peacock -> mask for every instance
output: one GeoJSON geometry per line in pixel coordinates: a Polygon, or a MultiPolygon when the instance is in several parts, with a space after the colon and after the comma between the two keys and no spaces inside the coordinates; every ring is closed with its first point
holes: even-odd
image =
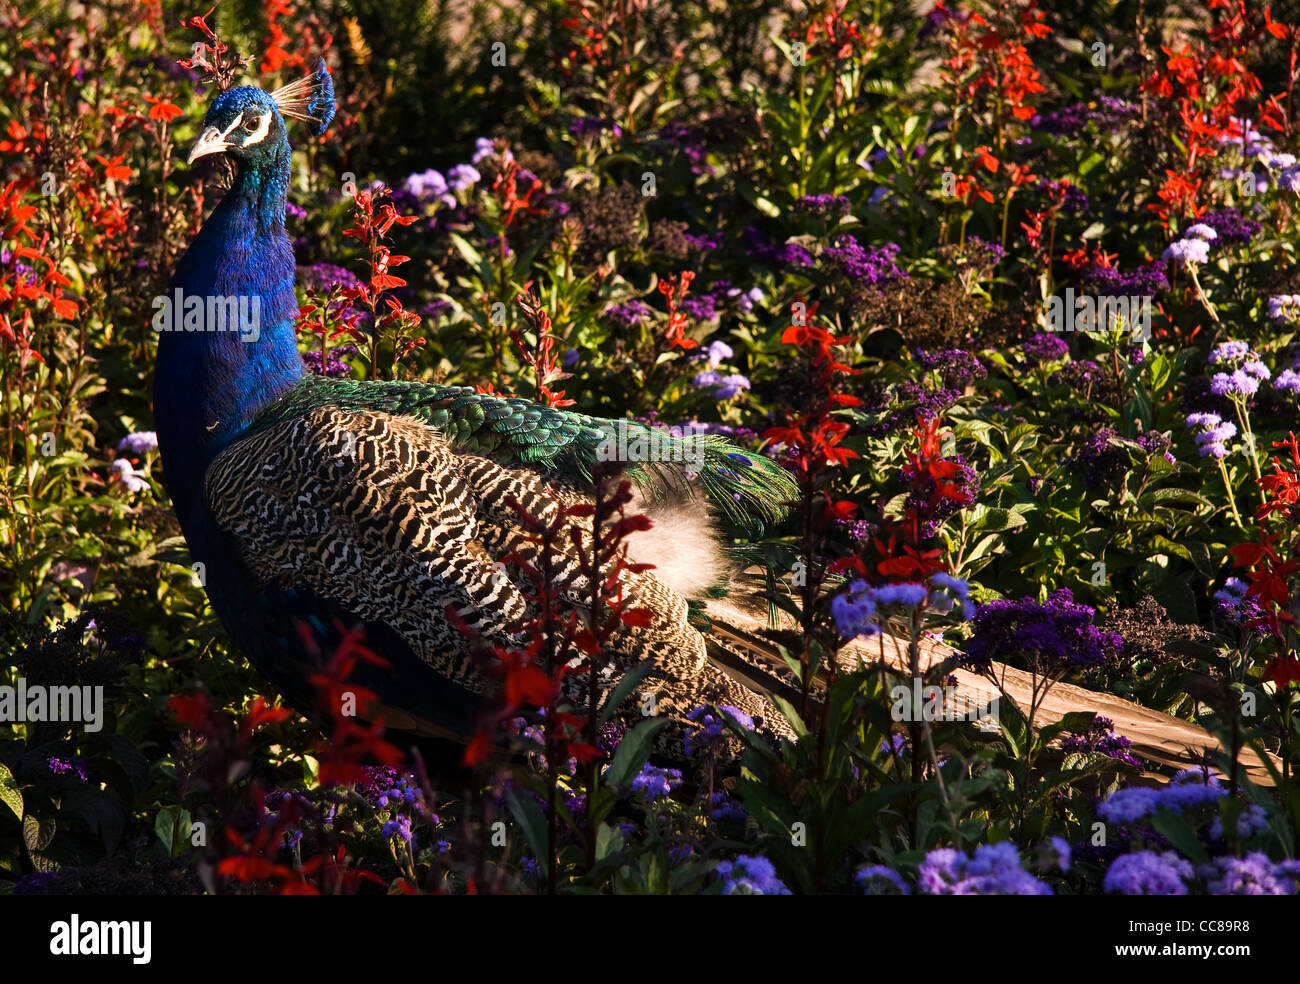
{"type": "MultiPolygon", "coordinates": [[[[525,541],[512,500],[541,518],[592,495],[592,472],[612,436],[649,438],[648,428],[455,385],[329,378],[307,373],[295,339],[295,261],[283,222],[290,177],[289,119],[323,135],[335,111],[332,81],[323,61],[314,73],[273,93],[249,84],[224,90],[212,102],[187,162],[222,153],[234,163],[236,177],[175,269],[171,298],[198,311],[194,319],[173,318],[159,337],[153,400],[165,481],[193,560],[201,564],[210,604],[238,648],[288,703],[310,714],[312,653],[355,626],[387,666],[360,665],[354,681],[378,694],[385,725],[413,736],[464,742],[472,736],[488,684],[464,627],[452,624],[449,607],[478,637],[508,644],[527,609],[516,560],[525,541]]],[[[655,691],[658,711],[677,721],[704,700],[734,706],[782,733],[787,727],[770,700],[769,672],[709,643],[688,618],[691,604],[723,580],[730,564],[719,533],[722,523],[747,520],[777,521],[795,494],[795,483],[781,467],[712,435],[693,435],[692,456],[677,456],[659,437],[661,461],[628,464],[637,488],[636,506],[654,525],[628,542],[632,560],[654,567],[621,575],[627,596],[654,613],[649,625],[625,628],[610,643],[616,668],[649,663],[643,688],[655,691]]]]}

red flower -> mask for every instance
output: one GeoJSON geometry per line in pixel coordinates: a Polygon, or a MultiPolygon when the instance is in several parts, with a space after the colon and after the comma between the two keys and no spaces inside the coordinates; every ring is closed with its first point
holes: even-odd
{"type": "Polygon", "coordinates": [[[132,177],[133,171],[122,163],[125,155],[120,153],[110,161],[99,155],[95,158],[98,163],[105,166],[105,179],[113,180],[117,179],[126,180],[132,177]]]}
{"type": "Polygon", "coordinates": [[[1279,656],[1271,662],[1263,675],[1263,679],[1271,681],[1280,689],[1284,688],[1291,683],[1300,683],[1300,659],[1292,657],[1284,658],[1279,656]]]}

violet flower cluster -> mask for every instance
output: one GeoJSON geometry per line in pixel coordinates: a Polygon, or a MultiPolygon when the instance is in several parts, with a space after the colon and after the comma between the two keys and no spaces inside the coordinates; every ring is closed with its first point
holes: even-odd
{"type": "Polygon", "coordinates": [[[1129,752],[1132,743],[1127,737],[1115,734],[1113,721],[1098,714],[1085,731],[1066,735],[1060,741],[1061,751],[1068,753],[1098,753],[1129,765],[1139,772],[1143,771],[1142,763],[1129,752]]]}
{"type": "Polygon", "coordinates": [[[1241,397],[1253,396],[1257,391],[1261,382],[1270,378],[1272,373],[1245,341],[1229,341],[1216,346],[1207,359],[1208,363],[1222,368],[1211,377],[1211,392],[1218,396],[1241,397]]]}
{"type": "Polygon", "coordinates": [[[998,600],[981,605],[973,620],[973,633],[960,660],[963,664],[978,669],[987,669],[994,660],[1005,661],[1010,657],[1022,656],[1061,670],[1075,669],[1103,664],[1119,649],[1123,640],[1118,634],[1100,631],[1093,623],[1095,609],[1075,602],[1069,588],[1061,588],[1051,594],[1045,603],[1026,597],[1016,601],[998,600]]]}
{"type": "Polygon", "coordinates": [[[1237,426],[1229,421],[1223,421],[1219,415],[1212,413],[1192,413],[1185,418],[1188,427],[1197,431],[1195,439],[1200,457],[1226,458],[1229,453],[1227,442],[1237,434],[1237,426]]]}
{"type": "Polygon", "coordinates": [[[939,572],[931,575],[928,586],[910,581],[870,587],[864,579],[854,579],[847,592],[832,599],[831,608],[839,633],[846,639],[876,636],[881,630],[876,620],[882,609],[895,605],[910,608],[924,605],[926,610],[945,615],[955,608],[959,610],[962,618],[969,618],[975,607],[969,598],[969,585],[964,580],[939,572]]]}

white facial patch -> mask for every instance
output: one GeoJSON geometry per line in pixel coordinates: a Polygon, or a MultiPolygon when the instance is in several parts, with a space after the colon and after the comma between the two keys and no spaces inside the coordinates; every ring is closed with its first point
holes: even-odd
{"type": "MultiPolygon", "coordinates": [[[[247,133],[243,141],[243,146],[248,147],[257,144],[268,135],[271,118],[271,113],[268,111],[260,116],[257,129],[247,133]]],[[[242,125],[246,117],[242,116],[236,121],[236,125],[242,125]]]]}

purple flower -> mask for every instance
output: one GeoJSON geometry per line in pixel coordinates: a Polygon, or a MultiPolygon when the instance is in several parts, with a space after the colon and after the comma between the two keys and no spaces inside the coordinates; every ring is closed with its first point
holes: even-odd
{"type": "Polygon", "coordinates": [[[452,192],[458,192],[468,189],[481,180],[481,175],[476,168],[468,164],[462,164],[452,167],[447,174],[447,185],[452,192]]]}
{"type": "Polygon", "coordinates": [[[1118,856],[1111,864],[1103,880],[1104,892],[1128,895],[1188,895],[1187,880],[1193,876],[1192,865],[1172,851],[1157,854],[1148,850],[1118,856]]]}
{"type": "Polygon", "coordinates": [[[1294,368],[1288,368],[1279,373],[1273,384],[1274,389],[1300,394],[1300,375],[1294,368]]]}
{"type": "Polygon", "coordinates": [[[728,725],[723,712],[739,725],[748,730],[754,730],[754,720],[732,705],[716,705],[703,704],[697,706],[687,713],[687,719],[695,723],[696,727],[687,730],[684,741],[685,754],[689,756],[698,750],[710,755],[716,754],[725,742],[728,725]]]}
{"type": "MultiPolygon", "coordinates": [[[[1238,838],[1247,839],[1268,829],[1269,825],[1269,819],[1267,811],[1261,806],[1257,804],[1249,804],[1238,816],[1236,826],[1236,833],[1238,838]]],[[[1224,829],[1222,817],[1217,815],[1213,818],[1208,832],[1211,839],[1220,840],[1224,839],[1224,829]]]]}
{"type": "Polygon", "coordinates": [[[929,593],[924,585],[913,583],[897,583],[884,585],[875,589],[874,594],[875,603],[880,606],[898,604],[907,607],[915,607],[924,603],[927,599],[929,593]]]}
{"type": "Polygon", "coordinates": [[[975,356],[962,349],[952,349],[931,353],[918,348],[914,353],[917,360],[924,368],[938,372],[945,387],[962,387],[974,380],[988,377],[987,369],[975,356]]]}
{"type": "Polygon", "coordinates": [[[756,227],[748,226],[745,231],[750,256],[770,266],[779,268],[787,266],[802,267],[811,267],[815,265],[815,260],[805,247],[798,243],[791,242],[779,244],[774,243],[769,237],[756,227]]]}
{"type": "Polygon", "coordinates": [[[127,452],[138,457],[158,449],[157,437],[155,432],[132,432],[120,440],[117,447],[118,453],[127,452]]]}
{"type": "Polygon", "coordinates": [[[1107,798],[1098,808],[1098,815],[1108,822],[1118,824],[1134,823],[1154,814],[1160,805],[1159,791],[1149,787],[1130,787],[1118,790],[1107,798]]]}
{"type": "Polygon", "coordinates": [[[603,118],[587,117],[585,118],[576,118],[571,121],[568,128],[570,134],[584,142],[590,142],[603,133],[608,131],[616,138],[622,137],[623,130],[614,120],[603,118]]]}
{"type": "Polygon", "coordinates": [[[1206,213],[1200,217],[1200,222],[1215,229],[1220,241],[1244,243],[1249,241],[1263,228],[1260,222],[1243,218],[1241,210],[1235,207],[1226,207],[1215,211],[1206,213]]]}
{"type": "Polygon", "coordinates": [[[911,891],[897,872],[890,868],[880,865],[868,865],[859,869],[854,876],[854,883],[867,895],[910,895],[911,891]]]}
{"type": "Polygon", "coordinates": [[[761,857],[742,855],[731,861],[718,862],[716,872],[721,877],[723,885],[722,894],[727,895],[739,894],[754,895],[787,895],[792,894],[776,875],[774,867],[768,859],[761,857]]]}
{"type": "Polygon", "coordinates": [[[930,576],[931,589],[927,601],[927,606],[930,610],[944,615],[956,604],[965,618],[973,613],[974,607],[969,598],[969,585],[966,581],[941,572],[936,572],[930,576]]]}
{"type": "Polygon", "coordinates": [[[638,328],[653,315],[652,309],[638,299],[631,299],[623,303],[614,305],[607,309],[605,313],[619,326],[626,329],[638,328]]]}
{"type": "Polygon", "coordinates": [[[404,815],[400,815],[384,823],[380,837],[386,840],[395,835],[400,836],[403,841],[410,843],[412,839],[411,819],[404,815]]]}
{"type": "Polygon", "coordinates": [[[747,818],[746,811],[737,803],[729,798],[726,792],[720,790],[714,792],[710,800],[710,817],[714,822],[733,821],[744,822],[747,818]]]}
{"type": "Polygon", "coordinates": [[[1146,787],[1128,787],[1115,791],[1098,808],[1098,815],[1108,822],[1119,824],[1134,823],[1154,814],[1161,808],[1177,813],[1215,802],[1228,792],[1213,775],[1208,776],[1198,770],[1183,770],[1176,774],[1166,786],[1157,789],[1146,787]]]}
{"type": "Polygon", "coordinates": [[[1123,642],[1119,635],[1099,631],[1093,624],[1094,608],[1074,602],[1070,589],[1062,588],[1050,594],[1045,604],[1028,597],[1016,601],[998,600],[981,605],[973,620],[973,634],[960,661],[976,668],[988,667],[994,660],[1004,661],[1009,656],[1019,656],[1070,669],[1103,664],[1123,642]]]}
{"type": "Polygon", "coordinates": [[[358,352],[357,347],[352,345],[343,345],[327,350],[325,361],[322,367],[320,352],[316,350],[311,350],[303,353],[303,361],[311,373],[332,378],[347,378],[352,375],[353,367],[343,359],[349,355],[355,356],[358,352]]]}
{"type": "Polygon", "coordinates": [[[360,286],[360,280],[347,269],[328,263],[319,263],[308,267],[299,267],[297,273],[299,285],[305,289],[309,288],[328,293],[336,285],[346,288],[360,286]]]}
{"type": "Polygon", "coordinates": [[[1060,745],[1062,752],[1089,753],[1100,753],[1129,765],[1139,772],[1143,771],[1142,763],[1128,751],[1132,743],[1126,736],[1114,734],[1114,722],[1098,714],[1084,732],[1068,734],[1060,740],[1060,745]]]}
{"type": "MultiPolygon", "coordinates": [[[[1065,462],[1080,473],[1087,487],[1093,489],[1111,489],[1119,484],[1132,466],[1129,450],[1118,441],[1118,435],[1111,427],[1102,428],[1086,441],[1078,453],[1065,462]]],[[[1135,442],[1150,454],[1162,453],[1171,464],[1175,460],[1168,452],[1170,441],[1158,432],[1147,432],[1138,436],[1135,442]]]]}
{"type": "Polygon", "coordinates": [[[1224,396],[1249,396],[1255,394],[1259,387],[1259,379],[1242,369],[1237,369],[1230,373],[1217,373],[1212,376],[1210,389],[1215,395],[1224,396]]]}
{"type": "Polygon", "coordinates": [[[47,768],[53,774],[73,774],[82,782],[89,781],[84,762],[80,758],[64,759],[50,756],[47,760],[47,768]]]}
{"type": "Polygon", "coordinates": [[[719,385],[714,394],[716,399],[721,400],[731,399],[739,395],[742,391],[750,389],[751,384],[748,378],[739,374],[731,374],[721,378],[719,385]]]}
{"type": "Polygon", "coordinates": [[[1052,362],[1065,357],[1069,351],[1067,342],[1058,335],[1053,333],[1040,333],[1032,336],[1021,345],[1021,350],[1030,366],[1035,366],[1045,362],[1052,362]]]}
{"type": "Polygon", "coordinates": [[[1045,114],[1036,114],[1028,121],[1033,129],[1059,136],[1068,136],[1076,134],[1090,124],[1095,124],[1100,133],[1117,133],[1140,112],[1139,108],[1121,98],[1102,96],[1095,105],[1078,102],[1045,114]]]}
{"type": "Polygon", "coordinates": [[[1209,256],[1209,244],[1200,239],[1181,239],[1172,244],[1162,253],[1162,258],[1166,260],[1172,260],[1180,264],[1202,264],[1208,262],[1209,256]]]}
{"type": "Polygon", "coordinates": [[[1212,227],[1204,223],[1196,223],[1184,230],[1181,236],[1185,239],[1192,238],[1210,241],[1218,239],[1217,231],[1212,227]]]}
{"type": "Polygon", "coordinates": [[[144,491],[149,488],[146,474],[135,469],[127,459],[119,458],[111,463],[112,478],[120,481],[127,492],[134,493],[144,491]]]}
{"type": "Polygon", "coordinates": [[[919,866],[917,884],[919,891],[929,895],[1052,895],[1051,887],[1036,878],[1023,868],[1016,847],[1010,841],[996,844],[978,846],[972,857],[954,849],[939,849],[931,851],[919,866]]]}
{"type": "Polygon", "coordinates": [[[642,794],[647,802],[652,802],[663,796],[667,796],[682,783],[682,771],[675,769],[661,769],[647,762],[642,768],[639,774],[632,779],[631,790],[642,794]]]}
{"type": "Polygon", "coordinates": [[[1268,313],[1271,319],[1279,323],[1293,322],[1300,319],[1300,294],[1270,296],[1267,306],[1268,313]]]}
{"type": "Polygon", "coordinates": [[[857,288],[886,284],[899,279],[907,279],[908,275],[897,264],[894,259],[900,250],[898,244],[888,243],[878,247],[862,247],[851,234],[844,233],[833,237],[831,245],[822,250],[820,260],[832,271],[840,274],[857,288]]]}
{"type": "Polygon", "coordinates": [[[1157,260],[1126,273],[1112,268],[1096,265],[1084,274],[1083,281],[1085,287],[1100,296],[1137,296],[1152,295],[1169,287],[1164,265],[1157,260]]]}
{"type": "Polygon", "coordinates": [[[1071,846],[1064,838],[1057,836],[1052,836],[1049,841],[1039,846],[1040,854],[1046,867],[1058,867],[1061,872],[1065,873],[1069,871],[1071,862],[1071,846]]]}
{"type": "Polygon", "coordinates": [[[404,183],[405,190],[417,198],[424,199],[434,199],[441,198],[448,193],[448,183],[442,174],[436,170],[430,169],[420,173],[414,173],[408,176],[404,183]]]}
{"type": "Polygon", "coordinates": [[[1215,858],[1211,864],[1201,866],[1199,873],[1210,895],[1293,895],[1296,890],[1295,880],[1285,862],[1281,865],[1275,865],[1263,852],[1253,852],[1243,858],[1225,857],[1215,858]]]}
{"type": "Polygon", "coordinates": [[[471,158],[471,164],[477,164],[496,153],[494,140],[486,137],[481,137],[476,139],[475,144],[475,150],[471,158]]]}
{"type": "Polygon", "coordinates": [[[846,196],[825,195],[803,196],[794,201],[794,211],[829,217],[842,217],[848,215],[852,204],[846,196]]]}
{"type": "Polygon", "coordinates": [[[716,369],[720,363],[733,357],[734,353],[731,347],[723,341],[714,340],[702,354],[707,358],[710,369],[716,369]]]}
{"type": "Polygon", "coordinates": [[[1235,362],[1252,354],[1247,342],[1232,340],[1224,343],[1213,349],[1207,358],[1208,364],[1217,364],[1223,361],[1235,362]]]}
{"type": "Polygon", "coordinates": [[[865,580],[859,579],[851,582],[848,593],[835,596],[831,603],[832,614],[840,635],[846,639],[853,639],[862,636],[872,636],[880,633],[880,628],[873,620],[876,614],[876,604],[874,594],[869,588],[865,580]]]}

